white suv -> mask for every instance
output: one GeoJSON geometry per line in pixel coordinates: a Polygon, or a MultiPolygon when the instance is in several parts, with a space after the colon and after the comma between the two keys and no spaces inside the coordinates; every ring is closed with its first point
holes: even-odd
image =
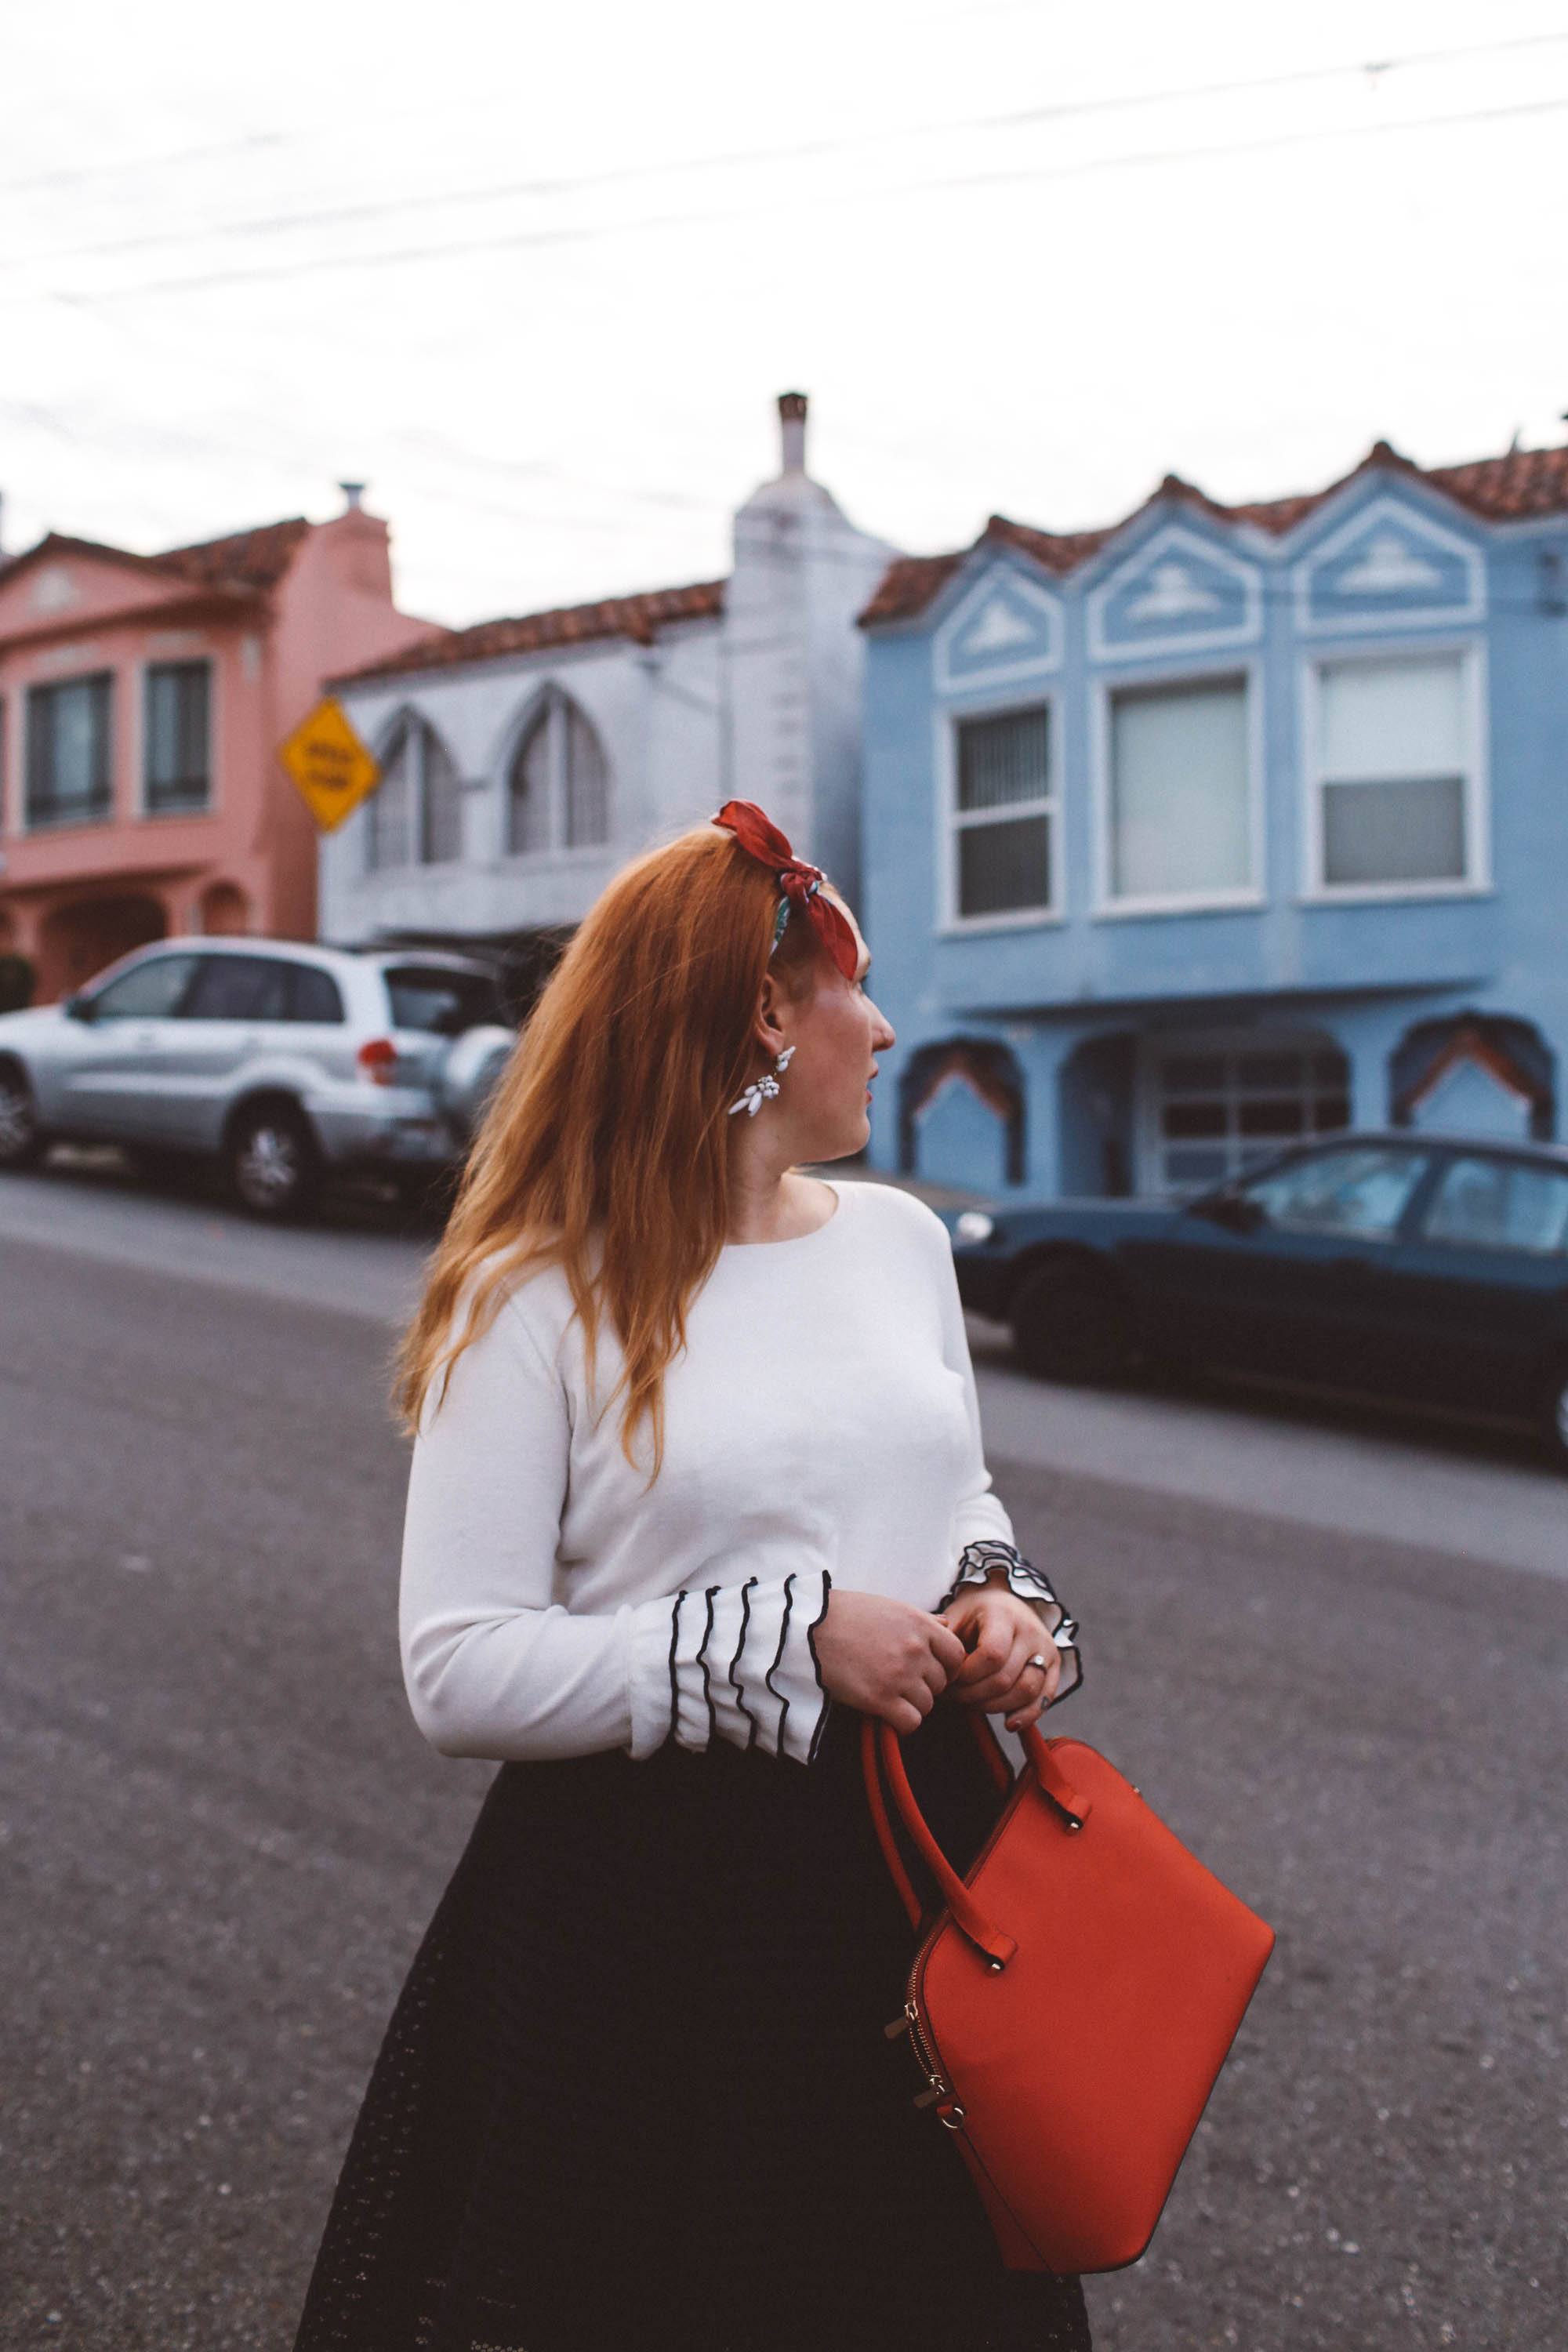
{"type": "Polygon", "coordinates": [[[0,1014],[0,1171],[34,1164],[55,1140],[110,1140],[150,1163],[184,1154],[219,1159],[239,1203],[258,1217],[279,1219],[303,1213],[328,1172],[380,1171],[411,1192],[461,1158],[515,1041],[490,967],[476,958],[425,950],[359,951],[268,940],[198,938],[161,942],[128,954],[60,1004],[0,1014]]]}

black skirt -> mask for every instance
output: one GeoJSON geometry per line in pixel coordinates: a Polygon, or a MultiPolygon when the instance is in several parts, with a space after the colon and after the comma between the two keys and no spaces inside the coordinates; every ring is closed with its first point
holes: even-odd
{"type": "MultiPolygon", "coordinates": [[[[330,2212],[295,2349],[299,2352],[1086,2352],[1090,2340],[1079,2282],[1006,2271],[960,2156],[933,2116],[910,2105],[922,2084],[906,2041],[888,2040],[915,1940],[876,1844],[860,1780],[857,1713],[836,1703],[811,1766],[717,1742],[701,1754],[670,1744],[638,1763],[622,1752],[501,1768],[410,1973],[376,2063],[330,2212]]],[[[905,1750],[918,1797],[951,1856],[964,1868],[994,1820],[998,1801],[961,1708],[942,1702],[905,1750]]]]}

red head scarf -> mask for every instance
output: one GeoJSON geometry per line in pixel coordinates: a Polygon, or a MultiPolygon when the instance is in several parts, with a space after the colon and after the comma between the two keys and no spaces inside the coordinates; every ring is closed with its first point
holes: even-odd
{"type": "Polygon", "coordinates": [[[823,946],[847,980],[856,978],[859,950],[853,929],[838,905],[824,894],[821,887],[826,877],[817,866],[795,858],[788,840],[755,803],[732,799],[725,803],[710,822],[731,831],[742,850],[773,872],[784,895],[773,942],[775,947],[792,908],[805,916],[816,932],[823,946]]]}

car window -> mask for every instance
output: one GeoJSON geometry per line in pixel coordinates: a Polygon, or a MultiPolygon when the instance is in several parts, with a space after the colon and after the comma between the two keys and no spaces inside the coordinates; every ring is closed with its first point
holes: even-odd
{"type": "Polygon", "coordinates": [[[1424,1237],[1439,1242],[1542,1255],[1568,1250],[1568,1173],[1478,1153],[1456,1158],[1444,1169],[1423,1222],[1424,1237]]]}
{"type": "Polygon", "coordinates": [[[197,959],[192,954],[175,953],[149,959],[95,992],[90,1000],[95,1019],[132,1017],[156,1018],[173,1015],[184,993],[197,959]]]}
{"type": "Polygon", "coordinates": [[[295,1021],[315,1023],[342,1023],[345,1017],[343,1001],[336,981],[326,971],[316,966],[290,964],[286,967],[289,978],[289,1016],[295,1021]]]}
{"type": "Polygon", "coordinates": [[[1425,1154],[1370,1145],[1312,1154],[1245,1183],[1242,1194],[1260,1209],[1269,1225],[1289,1229],[1384,1238],[1393,1234],[1427,1163],[1425,1154]]]}
{"type": "Polygon", "coordinates": [[[184,1011],[186,1018],[197,1020],[283,1021],[289,1018],[289,966],[281,960],[236,954],[216,954],[204,957],[184,1011]]]}
{"type": "Polygon", "coordinates": [[[389,996],[393,1027],[453,1035],[479,1024],[501,1023],[505,1019],[494,981],[487,974],[444,971],[437,967],[409,966],[386,969],[384,975],[389,996]]]}

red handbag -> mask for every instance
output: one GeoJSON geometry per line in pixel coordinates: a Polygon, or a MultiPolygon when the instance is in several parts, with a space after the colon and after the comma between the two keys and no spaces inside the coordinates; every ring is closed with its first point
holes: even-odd
{"type": "Polygon", "coordinates": [[[1274,1931],[1199,1862],[1106,1758],[1085,1742],[1025,1730],[1026,1763],[1016,1779],[994,1731],[976,1714],[970,1718],[1005,1797],[999,1819],[963,1879],[950,1865],[919,1810],[894,1728],[868,1715],[862,1721],[862,1763],[879,1842],[914,1927],[926,1927],[909,1974],[903,2015],[886,2029],[890,2039],[906,2032],[928,2085],[916,2100],[947,2128],[974,2179],[1008,2268],[1069,2274],[1113,2270],[1135,2262],[1149,2243],[1188,2145],[1275,1942],[1274,1931]],[[883,1774],[900,1818],[940,1885],[945,1906],[924,1914],[900,1853],[883,1790],[883,1774]]]}

